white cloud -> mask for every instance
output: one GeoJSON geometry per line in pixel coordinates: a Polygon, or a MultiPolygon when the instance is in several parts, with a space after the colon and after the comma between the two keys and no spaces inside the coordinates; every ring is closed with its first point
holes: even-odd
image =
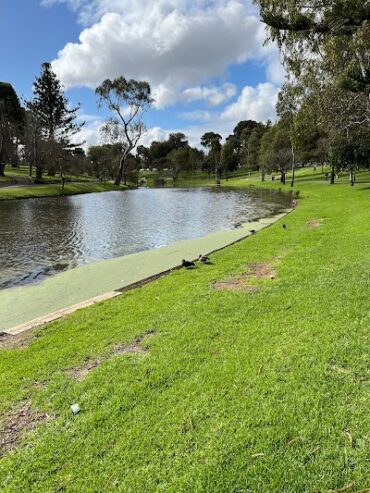
{"type": "Polygon", "coordinates": [[[219,87],[204,87],[198,86],[186,89],[181,94],[182,98],[187,102],[191,102],[199,100],[204,100],[207,104],[211,106],[215,106],[219,105],[235,96],[237,92],[237,89],[235,85],[230,83],[226,83],[219,87]]]}
{"type": "Polygon", "coordinates": [[[178,116],[183,119],[187,120],[200,121],[210,121],[214,118],[214,114],[208,111],[204,110],[196,110],[194,111],[184,112],[179,114],[178,116]]]}
{"type": "Polygon", "coordinates": [[[222,112],[221,117],[222,120],[229,120],[237,122],[241,120],[245,120],[249,119],[257,121],[266,121],[269,119],[274,120],[276,117],[276,108],[275,110],[279,88],[271,83],[268,82],[259,84],[256,88],[248,86],[244,87],[237,101],[231,104],[222,112]]]}
{"type": "Polygon", "coordinates": [[[163,108],[179,100],[188,101],[202,98],[210,105],[220,104],[233,95],[232,85],[225,85],[220,88],[199,86],[212,77],[223,76],[231,64],[242,63],[249,59],[271,62],[274,58],[272,49],[261,48],[264,36],[264,30],[260,21],[251,11],[248,2],[241,0],[159,0],[154,3],[148,0],[126,0],[97,0],[93,1],[69,0],[70,6],[76,9],[87,20],[100,19],[81,32],[78,43],[68,43],[59,53],[52,65],[66,87],[83,86],[94,88],[106,78],[113,78],[122,74],[130,78],[148,80],[152,86],[157,108],[163,108]]]}

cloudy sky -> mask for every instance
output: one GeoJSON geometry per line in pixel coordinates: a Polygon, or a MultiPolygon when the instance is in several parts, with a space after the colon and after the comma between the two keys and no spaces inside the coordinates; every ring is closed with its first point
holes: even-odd
{"type": "Polygon", "coordinates": [[[86,123],[82,134],[87,144],[97,143],[99,138],[98,130],[107,115],[104,111],[97,109],[94,88],[105,79],[121,75],[139,80],[147,80],[151,85],[155,101],[154,107],[145,118],[149,128],[145,143],[166,138],[170,131],[183,131],[193,145],[199,145],[200,136],[206,131],[216,131],[226,137],[241,119],[261,120],[274,119],[277,93],[284,75],[275,46],[263,46],[265,32],[257,11],[250,0],[0,0],[0,42],[3,47],[0,69],[0,80],[12,83],[19,95],[25,98],[32,98],[32,83],[43,61],[50,61],[66,89],[66,94],[72,104],[81,103],[81,114],[86,123]]]}

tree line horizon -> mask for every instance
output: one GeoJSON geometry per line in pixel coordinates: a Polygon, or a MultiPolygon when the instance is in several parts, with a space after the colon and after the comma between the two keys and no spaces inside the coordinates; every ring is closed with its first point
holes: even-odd
{"type": "Polygon", "coordinates": [[[291,186],[294,186],[296,165],[327,164],[331,166],[330,183],[334,183],[336,174],[344,170],[348,172],[350,184],[354,186],[356,170],[370,167],[370,7],[359,0],[340,0],[308,2],[284,0],[278,4],[272,0],[254,0],[260,7],[261,17],[267,27],[267,40],[278,43],[287,75],[278,97],[276,122],[258,122],[248,119],[240,121],[222,144],[222,136],[216,132],[205,132],[200,141],[203,150],[190,146],[186,134],[172,132],[165,141],[152,141],[148,147],[139,143],[147,130],[143,118],[153,102],[150,85],[144,81],[128,80],[123,75],[113,80],[107,79],[95,90],[99,107],[106,106],[111,115],[100,129],[102,144],[89,147],[87,154],[82,148],[83,142],[76,143],[76,137],[85,123],[78,118],[79,106],[71,108],[62,86],[49,62],[42,64],[42,71],[33,84],[33,99],[22,104],[10,83],[0,82],[0,176],[5,174],[5,165],[18,166],[19,162],[28,163],[30,176],[35,168],[37,182],[41,182],[45,173],[52,176],[59,174],[63,184],[67,171],[94,176],[100,180],[111,179],[117,184],[138,181],[139,169],[156,169],[159,173],[170,172],[175,183],[180,173],[205,172],[218,183],[236,170],[242,168],[250,172],[259,171],[262,181],[270,173],[279,173],[281,182],[285,185],[287,172],[291,171],[291,186]]]}

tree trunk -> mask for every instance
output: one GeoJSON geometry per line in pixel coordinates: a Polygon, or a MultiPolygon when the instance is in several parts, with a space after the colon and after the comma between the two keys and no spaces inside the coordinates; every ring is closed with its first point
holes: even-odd
{"type": "Polygon", "coordinates": [[[292,145],[292,174],[291,183],[291,187],[294,187],[295,179],[295,157],[294,148],[292,145]]]}
{"type": "Polygon", "coordinates": [[[126,185],[126,176],[125,155],[123,155],[120,160],[120,163],[118,172],[114,183],[118,186],[121,184],[123,178],[124,180],[124,185],[126,185]]]}
{"type": "Polygon", "coordinates": [[[36,182],[41,182],[42,180],[42,175],[43,173],[41,168],[39,167],[41,166],[36,165],[36,182]]]}
{"type": "Polygon", "coordinates": [[[355,182],[355,174],[353,170],[350,170],[350,185],[353,186],[354,186],[355,182]]]}
{"type": "Polygon", "coordinates": [[[5,176],[5,164],[1,163],[0,164],[0,176],[5,176]]]}
{"type": "Polygon", "coordinates": [[[333,164],[331,168],[331,173],[330,184],[335,184],[335,168],[333,164]]]}

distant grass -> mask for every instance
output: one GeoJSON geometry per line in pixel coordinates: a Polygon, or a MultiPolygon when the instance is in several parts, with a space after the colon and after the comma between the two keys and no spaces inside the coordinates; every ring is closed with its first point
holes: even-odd
{"type": "MultiPolygon", "coordinates": [[[[0,351],[0,412],[4,415],[25,400],[32,400],[34,409],[50,413],[50,420],[25,436],[19,448],[0,460],[0,491],[5,492],[100,492],[273,493],[328,492],[355,483],[350,493],[370,487],[369,451],[370,437],[369,295],[370,291],[369,173],[358,176],[366,183],[350,187],[344,183],[330,187],[322,178],[316,184],[298,179],[296,188],[302,197],[296,210],[285,218],[286,230],[279,223],[213,256],[213,266],[200,265],[193,271],[180,270],[151,284],[72,315],[35,332],[29,347],[0,351]],[[260,282],[260,289],[255,292],[213,290],[212,283],[246,272],[249,264],[267,261],[275,264],[277,278],[260,282]],[[150,329],[157,334],[143,342],[149,353],[109,356],[116,344],[129,344],[150,329]],[[105,356],[109,357],[79,384],[65,372],[105,356]],[[69,405],[78,402],[83,412],[73,418],[69,405]],[[322,226],[311,230],[306,222],[319,218],[322,226]]],[[[243,177],[229,184],[248,185],[243,177]]],[[[281,187],[280,183],[265,182],[264,187],[281,187]]]]}
{"type": "Polygon", "coordinates": [[[40,185],[26,187],[0,188],[0,200],[9,200],[42,197],[47,197],[63,195],[65,196],[70,195],[101,192],[118,190],[122,190],[123,188],[110,183],[69,183],[65,185],[65,187],[62,195],[60,184],[40,185]]]}
{"type": "MultiPolygon", "coordinates": [[[[5,169],[5,174],[10,176],[19,177],[29,177],[29,166],[21,165],[21,166],[14,168],[8,165],[5,169]]],[[[96,181],[96,177],[91,177],[85,174],[72,175],[67,173],[65,176],[67,180],[74,181],[82,181],[86,182],[91,181],[96,181]]],[[[46,173],[44,173],[42,179],[44,182],[60,180],[60,176],[57,172],[55,176],[50,176],[46,173]]],[[[33,168],[32,173],[32,178],[35,179],[36,175],[35,168],[33,168]]]]}

